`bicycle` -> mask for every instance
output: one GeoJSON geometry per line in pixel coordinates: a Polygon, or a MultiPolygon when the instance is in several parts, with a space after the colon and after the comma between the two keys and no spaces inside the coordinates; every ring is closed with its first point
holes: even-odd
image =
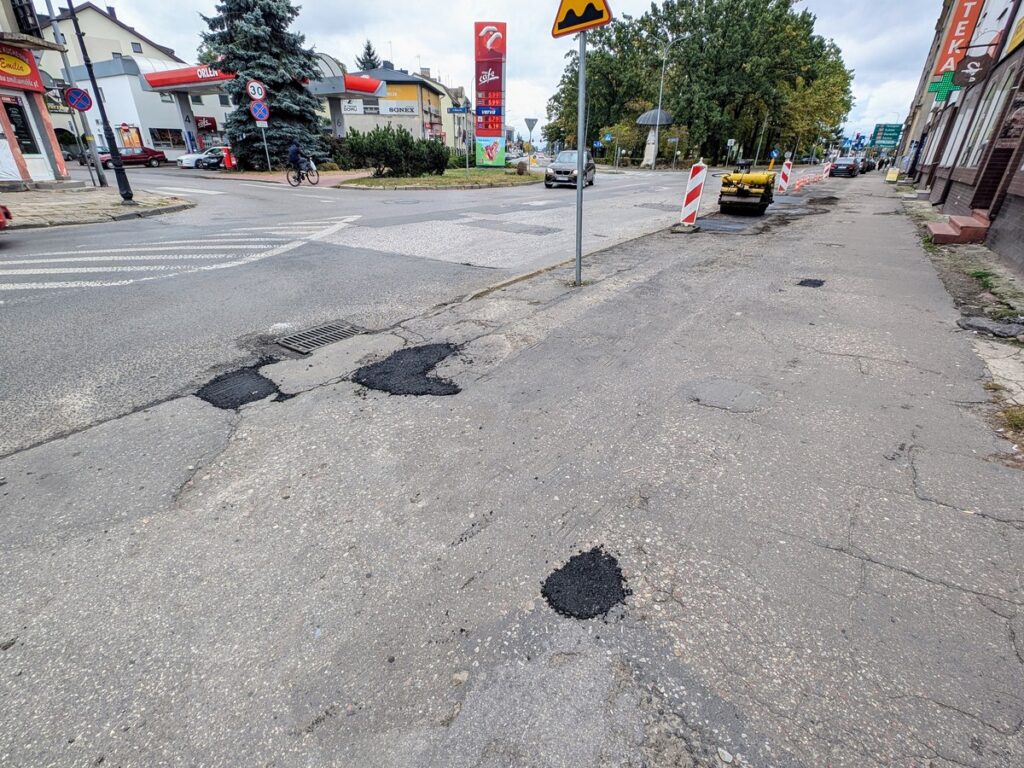
{"type": "Polygon", "coordinates": [[[301,169],[290,168],[287,172],[286,177],[289,185],[296,187],[301,184],[304,179],[312,185],[317,185],[319,181],[319,173],[312,160],[306,159],[301,169]]]}

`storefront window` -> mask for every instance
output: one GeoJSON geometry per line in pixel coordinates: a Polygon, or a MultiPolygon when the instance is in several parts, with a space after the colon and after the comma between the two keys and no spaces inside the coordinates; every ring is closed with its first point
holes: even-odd
{"type": "Polygon", "coordinates": [[[963,138],[975,112],[977,99],[973,100],[969,97],[958,113],[953,129],[944,150],[940,163],[940,167],[951,167],[962,144],[963,138]]]}
{"type": "Polygon", "coordinates": [[[33,155],[40,154],[39,148],[30,123],[26,108],[19,97],[4,97],[3,106],[11,123],[16,140],[23,155],[33,155]]]}
{"type": "Polygon", "coordinates": [[[1016,73],[1015,69],[1011,67],[1004,77],[998,81],[998,85],[991,87],[986,94],[979,113],[979,117],[961,156],[961,164],[968,168],[974,168],[979,165],[992,136],[995,126],[995,122],[1001,113],[1012,81],[1016,73]]]}
{"type": "Polygon", "coordinates": [[[181,130],[177,129],[171,129],[151,128],[150,131],[153,149],[185,149],[186,147],[181,130]]]}

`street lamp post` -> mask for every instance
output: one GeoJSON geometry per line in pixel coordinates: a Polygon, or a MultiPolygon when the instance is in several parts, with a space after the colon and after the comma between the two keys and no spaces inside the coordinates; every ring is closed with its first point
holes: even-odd
{"type": "Polygon", "coordinates": [[[69,2],[68,10],[78,39],[83,58],[83,63],[86,69],[95,97],[95,103],[98,108],[104,131],[118,188],[124,204],[133,204],[133,193],[126,174],[110,123],[107,116],[103,100],[96,79],[92,63],[88,54],[84,38],[73,2],[69,2]]]}
{"type": "Polygon", "coordinates": [[[670,47],[686,37],[682,35],[666,41],[655,38],[660,42],[664,42],[663,55],[663,64],[661,74],[659,89],[658,108],[657,121],[655,127],[655,149],[654,158],[652,164],[652,170],[656,170],[658,152],[660,147],[660,128],[662,113],[664,83],[667,65],[667,58],[670,47]]]}

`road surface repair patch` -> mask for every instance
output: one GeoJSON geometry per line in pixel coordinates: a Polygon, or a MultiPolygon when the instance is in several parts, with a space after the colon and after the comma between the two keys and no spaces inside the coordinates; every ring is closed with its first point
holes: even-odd
{"type": "Polygon", "coordinates": [[[278,395],[278,399],[285,399],[276,384],[259,373],[256,366],[243,368],[220,375],[211,380],[196,392],[196,396],[218,408],[232,410],[249,403],[261,400],[272,395],[278,395]]]}
{"type": "Polygon", "coordinates": [[[545,581],[542,588],[542,594],[553,609],[563,616],[579,619],[589,619],[604,615],[616,605],[623,603],[629,591],[616,558],[598,546],[588,552],[575,555],[562,567],[553,572],[545,581]]]}
{"type": "Polygon", "coordinates": [[[447,396],[458,394],[462,389],[452,381],[429,375],[440,362],[459,351],[458,345],[447,343],[436,343],[401,349],[378,362],[360,368],[352,376],[352,381],[365,387],[398,395],[420,396],[424,395],[447,396]]]}

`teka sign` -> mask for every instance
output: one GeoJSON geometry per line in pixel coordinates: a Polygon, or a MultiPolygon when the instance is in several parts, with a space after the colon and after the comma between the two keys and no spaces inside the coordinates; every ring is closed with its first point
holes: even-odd
{"type": "Polygon", "coordinates": [[[958,0],[950,24],[943,46],[939,51],[934,76],[941,76],[948,72],[955,72],[961,61],[970,53],[967,49],[973,36],[980,15],[984,4],[983,0],[958,0]]]}

